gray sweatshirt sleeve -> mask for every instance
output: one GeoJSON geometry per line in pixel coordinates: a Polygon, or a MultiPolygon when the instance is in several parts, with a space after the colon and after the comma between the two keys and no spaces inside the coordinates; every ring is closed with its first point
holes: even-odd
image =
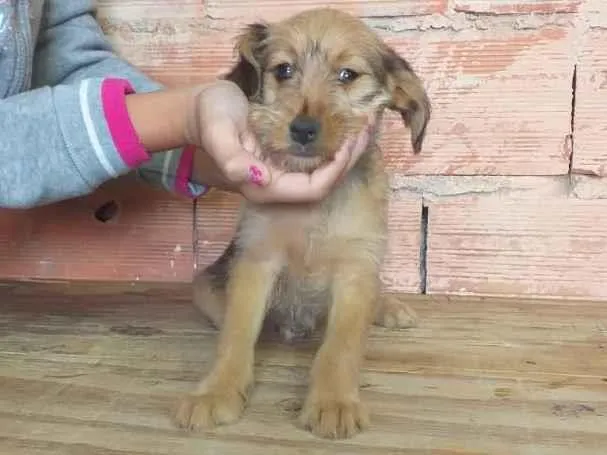
{"type": "Polygon", "coordinates": [[[115,55],[94,17],[94,2],[87,0],[47,0],[35,54],[32,78],[33,90],[0,101],[0,175],[0,206],[22,208],[45,204],[87,194],[107,180],[137,168],[145,180],[191,197],[201,195],[206,188],[190,182],[193,154],[191,147],[150,156],[143,148],[130,121],[125,102],[126,94],[138,91],[145,92],[159,89],[160,85],[147,78],[135,68],[115,55]]]}

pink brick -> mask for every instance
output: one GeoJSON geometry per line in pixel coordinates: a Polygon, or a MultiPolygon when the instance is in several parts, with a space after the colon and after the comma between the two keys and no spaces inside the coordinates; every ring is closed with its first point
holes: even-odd
{"type": "Polygon", "coordinates": [[[125,179],[104,186],[92,196],[27,211],[0,210],[0,278],[7,279],[146,281],[188,282],[191,278],[193,267],[192,237],[193,217],[192,203],[125,179]],[[97,208],[111,200],[117,201],[119,209],[116,218],[106,223],[95,220],[94,213],[97,208]]]}
{"type": "MultiPolygon", "coordinates": [[[[192,17],[204,17],[204,0],[131,0],[127,1],[121,0],[97,0],[98,16],[102,18],[110,17],[124,20],[128,20],[141,26],[135,28],[143,32],[147,31],[151,31],[144,26],[148,20],[153,20],[159,18],[171,19],[192,17]]],[[[169,32],[172,31],[168,29],[162,30],[156,30],[156,32],[169,32]]]]}
{"type": "MultiPolygon", "coordinates": [[[[129,27],[130,22],[117,20],[111,26],[107,25],[104,28],[107,32],[118,53],[153,78],[170,87],[208,83],[213,81],[227,71],[235,60],[234,46],[237,30],[228,32],[199,29],[195,20],[193,24],[189,19],[184,19],[178,33],[163,35],[161,39],[155,39],[146,33],[134,32],[122,33],[118,31],[129,27]]],[[[170,20],[159,19],[159,28],[164,23],[170,23],[170,20]]]]}
{"type": "MultiPolygon", "coordinates": [[[[395,292],[419,292],[420,288],[419,260],[420,238],[421,198],[412,196],[400,196],[396,194],[391,198],[388,221],[390,230],[388,245],[388,252],[382,273],[383,282],[387,290],[395,292]]],[[[198,269],[202,269],[209,265],[216,260],[227,246],[233,235],[236,226],[239,197],[223,192],[213,192],[198,202],[197,210],[196,229],[197,233],[198,269]]]]}
{"type": "Polygon", "coordinates": [[[288,2],[281,0],[267,0],[256,2],[249,0],[207,0],[205,5],[208,15],[215,19],[236,21],[240,23],[260,20],[269,21],[280,20],[296,13],[313,8],[322,7],[329,7],[339,9],[358,16],[367,17],[379,17],[425,15],[442,13],[446,11],[448,0],[334,0],[326,2],[312,2],[308,0],[292,0],[288,2]]]}
{"type": "Polygon", "coordinates": [[[233,236],[236,226],[240,201],[241,200],[239,195],[221,191],[212,191],[203,198],[199,199],[197,203],[196,215],[196,230],[197,268],[202,269],[214,262],[222,253],[229,243],[233,236]]]}
{"type": "Polygon", "coordinates": [[[583,45],[577,68],[577,79],[574,146],[572,169],[574,173],[590,174],[607,177],[607,48],[605,44],[607,40],[607,30],[598,28],[588,31],[583,37],[583,45]]]}
{"type": "Polygon", "coordinates": [[[421,196],[407,196],[394,192],[390,201],[388,223],[389,229],[388,248],[383,267],[382,276],[385,289],[392,292],[404,292],[419,293],[421,289],[420,271],[421,221],[422,205],[421,196]]]}
{"type": "Polygon", "coordinates": [[[521,0],[517,1],[501,0],[454,0],[454,7],[455,11],[461,12],[491,14],[521,14],[538,13],[542,14],[559,13],[572,13],[577,11],[583,0],[521,0]]]}
{"type": "Polygon", "coordinates": [[[494,196],[453,198],[431,203],[429,209],[428,263],[428,293],[475,294],[510,296],[529,296],[607,299],[607,234],[604,228],[607,223],[607,200],[582,200],[557,197],[539,197],[536,193],[523,197],[494,196]]]}
{"type": "Polygon", "coordinates": [[[605,26],[607,23],[607,3],[603,0],[584,0],[582,6],[580,9],[582,14],[586,15],[585,19],[591,18],[590,23],[593,25],[605,26]]]}

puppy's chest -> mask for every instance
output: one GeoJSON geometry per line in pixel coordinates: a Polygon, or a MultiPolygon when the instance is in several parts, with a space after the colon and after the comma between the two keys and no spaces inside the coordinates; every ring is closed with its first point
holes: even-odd
{"type": "Polygon", "coordinates": [[[346,242],[348,238],[358,236],[356,225],[352,222],[347,228],[338,213],[331,213],[320,208],[306,209],[290,209],[270,210],[247,217],[243,229],[248,251],[255,250],[261,258],[280,257],[291,272],[298,275],[323,274],[339,262],[343,252],[337,246],[346,242]]]}
{"type": "Polygon", "coordinates": [[[331,243],[339,234],[329,234],[329,226],[330,220],[318,210],[290,210],[283,213],[272,213],[258,220],[259,225],[253,229],[261,236],[261,243],[269,254],[281,256],[292,271],[305,274],[309,274],[312,270],[319,271],[327,266],[330,261],[332,252],[330,247],[331,243]]]}

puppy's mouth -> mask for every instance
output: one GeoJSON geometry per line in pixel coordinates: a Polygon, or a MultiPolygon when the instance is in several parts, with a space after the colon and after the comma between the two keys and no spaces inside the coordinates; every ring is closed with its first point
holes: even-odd
{"type": "Polygon", "coordinates": [[[273,165],[287,172],[300,172],[311,173],[328,162],[329,160],[327,157],[310,147],[302,146],[298,144],[294,144],[285,150],[272,150],[268,151],[268,157],[273,165]]]}

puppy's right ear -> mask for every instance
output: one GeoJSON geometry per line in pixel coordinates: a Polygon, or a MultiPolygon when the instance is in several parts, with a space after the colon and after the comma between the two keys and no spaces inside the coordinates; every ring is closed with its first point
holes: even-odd
{"type": "Polygon", "coordinates": [[[268,26],[261,23],[256,23],[248,26],[244,32],[239,37],[237,41],[236,48],[238,55],[238,61],[228,74],[223,77],[237,84],[249,99],[257,98],[261,94],[262,80],[262,53],[265,41],[268,36],[268,26]]]}

